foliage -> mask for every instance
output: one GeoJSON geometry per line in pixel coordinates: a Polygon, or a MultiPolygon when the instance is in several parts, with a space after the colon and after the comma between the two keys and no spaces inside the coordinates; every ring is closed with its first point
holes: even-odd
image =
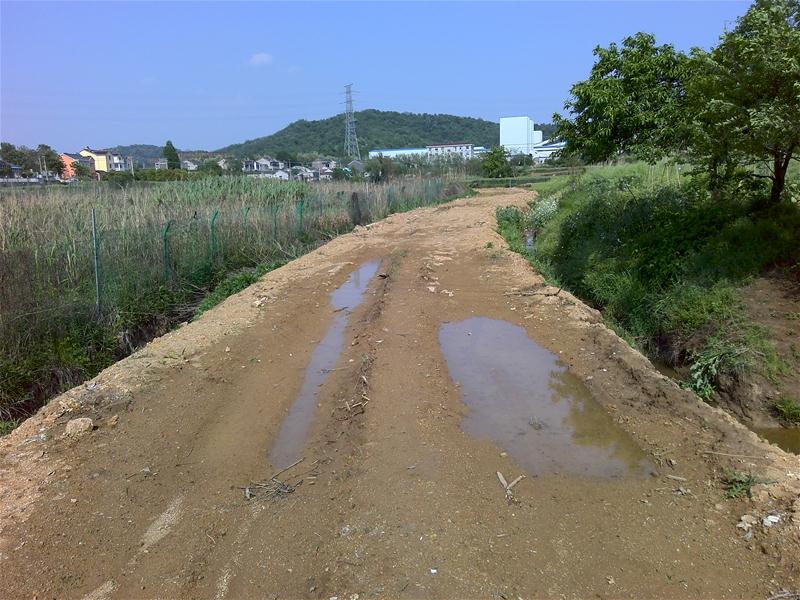
{"type": "Polygon", "coordinates": [[[260,264],[253,268],[246,268],[239,271],[228,276],[210,293],[199,303],[195,311],[195,318],[219,304],[228,297],[237,293],[245,289],[256,282],[265,274],[285,264],[287,260],[280,260],[268,263],[260,264]]]}
{"type": "Polygon", "coordinates": [[[726,496],[731,499],[741,498],[743,496],[752,497],[752,487],[757,484],[764,482],[751,473],[740,472],[732,469],[726,469],[723,473],[722,482],[726,489],[726,496]]]}
{"type": "Polygon", "coordinates": [[[756,0],[744,16],[739,19],[735,28],[724,33],[718,46],[710,52],[694,50],[692,62],[692,73],[687,86],[694,122],[691,150],[696,160],[716,176],[714,183],[720,178],[721,171],[730,178],[735,166],[764,165],[756,174],[765,172],[772,181],[771,202],[778,202],[784,187],[787,169],[793,156],[800,154],[800,37],[800,0],[756,0]]]}
{"type": "Polygon", "coordinates": [[[7,189],[0,204],[0,419],[15,419],[32,413],[50,397],[77,384],[136,349],[142,343],[192,316],[196,304],[212,291],[203,308],[207,308],[268,269],[306,251],[353,227],[348,211],[354,191],[364,212],[377,219],[392,213],[441,202],[464,190],[460,185],[439,179],[406,179],[396,184],[337,183],[308,185],[298,182],[279,182],[242,177],[203,177],[177,169],[152,172],[180,174],[189,181],[82,182],[67,186],[34,186],[7,189]],[[96,208],[101,306],[96,310],[90,208],[96,208]]]}
{"type": "Polygon", "coordinates": [[[510,177],[513,173],[512,167],[507,158],[507,151],[501,146],[494,146],[484,154],[481,165],[483,173],[486,177],[495,178],[510,177]]]}
{"type": "Polygon", "coordinates": [[[371,182],[378,183],[388,181],[397,171],[394,161],[389,157],[379,156],[368,160],[365,164],[365,170],[369,175],[371,182]]]}
{"type": "Polygon", "coordinates": [[[614,43],[607,48],[598,47],[593,51],[597,59],[587,80],[576,83],[570,90],[570,98],[564,105],[573,117],[553,116],[558,136],[568,142],[563,155],[578,155],[591,162],[601,162],[627,152],[650,162],[655,162],[677,145],[683,133],[679,124],[683,122],[685,107],[684,79],[687,68],[687,58],[669,45],[657,45],[653,35],[642,33],[624,39],[621,47],[614,43]]]}
{"type": "Polygon", "coordinates": [[[498,211],[498,227],[515,251],[522,251],[523,229],[537,229],[534,249],[524,255],[552,282],[557,282],[602,311],[606,320],[641,348],[654,354],[668,353],[671,359],[691,366],[691,386],[702,396],[708,398],[720,375],[758,368],[773,378],[785,368],[764,331],[743,319],[735,288],[769,266],[796,262],[800,255],[800,207],[786,203],[756,211],[746,189],[727,191],[732,195],[714,198],[690,182],[673,182],[671,169],[631,165],[622,167],[591,168],[581,179],[563,177],[533,186],[552,193],[532,205],[527,215],[513,209],[498,211]],[[675,349],[685,348],[691,339],[694,352],[674,354],[675,349]],[[545,204],[553,194],[559,194],[556,207],[545,204]]]}
{"type": "Polygon", "coordinates": [[[207,173],[211,175],[216,175],[218,176],[223,174],[223,168],[219,165],[217,161],[213,160],[207,160],[199,164],[198,171],[202,173],[207,173]]]}
{"type": "Polygon", "coordinates": [[[173,170],[180,169],[180,159],[176,149],[170,140],[168,140],[165,145],[163,152],[163,156],[167,161],[168,169],[173,170]]]}
{"type": "MultiPolygon", "coordinates": [[[[0,159],[14,165],[21,167],[21,176],[32,176],[41,173],[46,169],[49,174],[59,176],[64,168],[60,155],[47,145],[41,144],[34,149],[23,146],[17,146],[3,141],[0,145],[0,159]]],[[[5,175],[11,175],[10,170],[5,175]]]]}
{"type": "MultiPolygon", "coordinates": [[[[499,123],[473,118],[439,114],[416,114],[374,110],[357,111],[359,145],[363,150],[383,148],[422,147],[431,144],[464,140],[477,145],[489,146],[496,145],[499,140],[499,123]]],[[[271,154],[282,161],[280,153],[291,154],[296,163],[298,154],[320,154],[341,157],[343,150],[344,115],[340,115],[316,121],[300,120],[273,134],[223,148],[218,151],[242,158],[271,154]]]]}
{"type": "Polygon", "coordinates": [[[786,397],[775,403],[775,409],[782,418],[791,423],[800,423],[800,402],[793,398],[789,397],[786,397]]]}
{"type": "Polygon", "coordinates": [[[693,161],[709,190],[720,197],[724,187],[745,176],[772,180],[770,195],[755,199],[763,204],[780,202],[789,166],[800,150],[800,0],[756,0],[732,30],[724,32],[717,47],[708,52],[695,48],[689,57],[668,45],[657,46],[653,35],[641,33],[624,39],[621,48],[615,44],[594,50],[597,59],[588,79],[575,84],[565,105],[569,116],[554,115],[559,136],[568,143],[564,155],[579,156],[591,162],[605,161],[626,153],[653,163],[668,155],[686,155],[693,161]]]}

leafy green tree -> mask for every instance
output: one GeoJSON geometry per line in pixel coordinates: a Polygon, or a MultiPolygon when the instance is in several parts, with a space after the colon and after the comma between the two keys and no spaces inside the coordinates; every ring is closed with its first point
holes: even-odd
{"type": "Polygon", "coordinates": [[[242,167],[243,169],[243,164],[241,160],[233,158],[225,158],[225,173],[229,175],[243,175],[242,167]]]}
{"type": "Polygon", "coordinates": [[[710,173],[713,184],[732,176],[736,168],[763,165],[763,171],[751,174],[771,179],[770,203],[780,201],[790,163],[800,155],[800,0],[756,0],[733,30],[723,33],[719,45],[710,52],[695,50],[693,54],[693,74],[686,85],[696,126],[691,139],[691,153],[710,173]]]}
{"type": "Polygon", "coordinates": [[[500,146],[495,146],[485,153],[481,165],[483,173],[486,177],[495,178],[508,177],[512,175],[512,166],[507,159],[507,153],[504,147],[500,146]]]}
{"type": "Polygon", "coordinates": [[[621,153],[630,153],[641,159],[653,163],[675,148],[680,147],[685,139],[687,120],[684,84],[689,66],[689,58],[669,45],[657,45],[654,36],[641,32],[623,40],[621,48],[613,42],[608,48],[597,47],[594,52],[597,59],[587,80],[579,82],[572,86],[569,100],[564,104],[571,116],[553,115],[557,136],[567,142],[564,155],[577,155],[593,163],[608,160],[621,153]]]}
{"type": "Polygon", "coordinates": [[[71,166],[74,173],[74,177],[79,180],[90,179],[92,178],[92,171],[86,165],[76,161],[71,164],[71,166]]]}
{"type": "Polygon", "coordinates": [[[377,183],[387,181],[394,175],[397,169],[393,160],[390,157],[378,156],[368,160],[365,165],[365,171],[369,173],[369,177],[371,181],[377,183]]]}
{"type": "Polygon", "coordinates": [[[223,175],[223,168],[219,165],[217,161],[209,159],[205,161],[198,167],[198,171],[204,173],[212,175],[223,175]]]}
{"type": "Polygon", "coordinates": [[[180,159],[178,153],[176,149],[170,140],[168,140],[165,145],[163,151],[163,156],[167,161],[168,169],[180,169],[180,159]]]}

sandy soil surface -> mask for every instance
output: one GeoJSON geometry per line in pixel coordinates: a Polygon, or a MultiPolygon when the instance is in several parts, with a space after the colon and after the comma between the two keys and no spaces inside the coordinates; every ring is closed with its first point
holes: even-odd
{"type": "Polygon", "coordinates": [[[266,276],[262,281],[54,401],[0,443],[0,595],[5,598],[504,598],[765,598],[800,588],[800,459],[763,442],[723,411],[707,406],[663,376],[602,323],[597,313],[567,294],[551,288],[495,234],[495,207],[526,204],[529,192],[502,190],[392,217],[342,237],[266,276]],[[319,374],[299,450],[301,461],[287,470],[270,462],[284,422],[310,388],[305,379],[319,374]],[[330,295],[371,259],[381,261],[359,304],[339,309],[330,295]],[[753,498],[727,499],[720,475],[729,467],[771,481],[753,487],[753,498]],[[529,349],[536,358],[525,380],[502,365],[529,349]],[[553,393],[526,418],[523,385],[553,393]],[[91,417],[93,430],[66,435],[68,421],[91,417]],[[558,434],[558,452],[548,452],[542,441],[558,434]],[[526,474],[507,492],[497,473],[509,484],[526,474]],[[333,365],[309,374],[308,365],[333,365]],[[453,350],[446,357],[440,339],[453,350]]]}

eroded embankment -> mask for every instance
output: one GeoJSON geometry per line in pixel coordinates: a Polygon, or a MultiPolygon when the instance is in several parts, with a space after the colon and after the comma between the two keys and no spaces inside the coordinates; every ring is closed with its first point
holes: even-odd
{"type": "Polygon", "coordinates": [[[342,237],[273,273],[193,323],[156,341],[87,384],[57,399],[2,442],[0,584],[9,596],[97,597],[439,597],[648,596],[761,597],[798,587],[798,460],[762,442],[722,411],[711,409],[658,373],[600,321],[599,315],[567,294],[547,287],[520,257],[503,249],[492,217],[497,206],[526,204],[528,193],[503,191],[395,216],[342,237]],[[303,435],[290,436],[302,461],[282,472],[291,457],[268,459],[295,401],[309,397],[303,435]],[[727,500],[720,477],[724,468],[753,472],[775,483],[755,485],[753,499],[727,500]],[[360,267],[381,262],[368,284],[355,286],[364,301],[339,312],[331,293],[354,282],[360,267]],[[78,437],[62,437],[68,419],[90,416],[96,428],[78,437]],[[342,333],[335,360],[315,360],[331,328],[342,333]],[[780,518],[769,528],[761,524],[768,515],[780,518]],[[303,384],[318,362],[314,382],[303,384]],[[335,324],[352,307],[343,328],[335,324]]]}

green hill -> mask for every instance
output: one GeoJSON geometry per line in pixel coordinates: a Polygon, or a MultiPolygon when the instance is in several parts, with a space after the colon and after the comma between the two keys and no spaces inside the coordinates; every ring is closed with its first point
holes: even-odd
{"type": "MultiPolygon", "coordinates": [[[[481,119],[441,114],[418,114],[368,109],[356,112],[358,139],[362,157],[371,149],[384,148],[419,147],[434,143],[466,142],[489,147],[499,142],[499,124],[481,119]]],[[[220,154],[227,154],[242,158],[285,152],[293,154],[316,154],[338,156],[342,155],[344,140],[344,116],[340,115],[316,121],[299,120],[271,135],[228,146],[216,152],[220,154]]]]}

